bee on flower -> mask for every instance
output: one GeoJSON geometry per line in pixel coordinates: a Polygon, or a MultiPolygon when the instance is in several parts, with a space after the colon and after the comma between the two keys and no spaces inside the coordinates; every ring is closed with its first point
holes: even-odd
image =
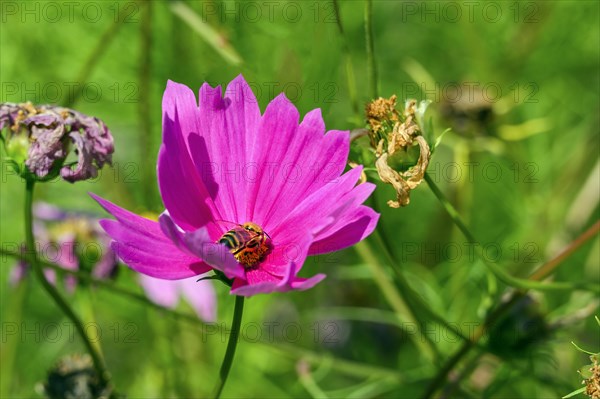
{"type": "Polygon", "coordinates": [[[240,75],[229,84],[224,92],[205,83],[200,89],[199,98],[186,86],[169,81],[163,99],[163,142],[159,152],[157,170],[160,193],[166,209],[156,222],[134,214],[98,196],[92,195],[116,220],[104,220],[100,223],[113,240],[112,248],[125,263],[138,272],[160,279],[185,279],[212,271],[230,283],[232,294],[246,296],[277,291],[304,290],[312,287],[326,277],[322,273],[305,279],[298,276],[307,256],[333,252],[353,245],[368,236],[375,228],[379,215],[363,204],[375,187],[372,183],[357,184],[362,172],[360,165],[344,173],[348,159],[350,136],[348,131],[326,131],[320,110],[309,111],[301,121],[297,108],[282,94],[274,99],[262,114],[249,86],[240,75]],[[240,172],[239,164],[255,172],[250,176],[240,172]],[[291,166],[298,172],[293,176],[285,172],[291,166]]]}

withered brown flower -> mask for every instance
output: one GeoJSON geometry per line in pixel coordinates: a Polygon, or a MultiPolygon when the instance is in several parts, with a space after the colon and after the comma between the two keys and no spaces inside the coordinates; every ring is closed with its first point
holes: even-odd
{"type": "Polygon", "coordinates": [[[395,208],[408,205],[410,201],[410,191],[417,187],[423,180],[431,155],[430,147],[422,134],[422,130],[417,122],[416,113],[416,100],[408,100],[402,117],[395,108],[397,98],[394,94],[390,99],[378,98],[366,106],[366,115],[369,128],[369,136],[377,157],[376,168],[382,181],[393,186],[397,194],[397,201],[388,201],[389,206],[395,208]],[[406,152],[415,145],[419,145],[419,158],[416,164],[404,171],[395,170],[390,163],[390,159],[395,153],[406,152]]]}

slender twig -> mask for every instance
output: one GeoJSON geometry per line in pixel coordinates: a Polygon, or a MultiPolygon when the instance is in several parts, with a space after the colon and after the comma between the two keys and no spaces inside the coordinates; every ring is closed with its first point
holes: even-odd
{"type": "Polygon", "coordinates": [[[235,296],[235,304],[231,330],[226,351],[220,370],[219,379],[215,388],[213,396],[216,399],[220,397],[228,376],[233,360],[239,336],[242,317],[243,312],[244,298],[243,296],[235,296]]]}
{"type": "Polygon", "coordinates": [[[575,240],[557,256],[550,261],[546,263],[529,276],[529,280],[540,280],[546,277],[551,273],[566,259],[582,245],[597,234],[600,230],[600,221],[598,221],[575,240]]]}
{"type": "Polygon", "coordinates": [[[27,250],[30,256],[29,260],[35,274],[45,290],[52,298],[65,315],[69,318],[75,327],[92,359],[95,368],[102,387],[109,387],[110,381],[110,376],[105,366],[102,356],[86,334],[85,329],[82,322],[72,309],[68,302],[62,296],[58,290],[46,279],[42,266],[37,260],[37,255],[33,231],[33,217],[32,213],[33,195],[35,180],[28,179],[26,183],[25,212],[26,244],[27,250]]]}
{"type": "MultiPolygon", "coordinates": [[[[161,306],[151,301],[144,295],[116,285],[113,281],[100,279],[93,277],[88,271],[65,269],[59,265],[38,258],[37,261],[42,267],[51,269],[60,275],[70,275],[86,281],[88,284],[102,288],[127,298],[133,299],[143,304],[165,313],[179,320],[180,319],[196,325],[206,327],[207,325],[200,320],[196,315],[182,312],[161,306]]],[[[30,264],[32,263],[32,258],[30,254],[13,251],[0,248],[0,254],[24,261],[30,264]]],[[[222,332],[222,327],[218,324],[210,324],[210,328],[218,332],[222,332]]]]}
{"type": "Polygon", "coordinates": [[[366,49],[369,82],[371,98],[374,99],[378,97],[377,72],[377,68],[374,51],[374,44],[372,20],[372,0],[365,0],[365,27],[366,49]]]}
{"type": "Polygon", "coordinates": [[[87,82],[95,68],[106,51],[122,25],[122,21],[126,19],[131,12],[131,9],[127,7],[123,7],[115,19],[102,35],[95,46],[93,51],[88,58],[77,76],[76,81],[77,85],[72,93],[69,91],[66,98],[62,101],[65,107],[71,107],[79,100],[87,82]]]}

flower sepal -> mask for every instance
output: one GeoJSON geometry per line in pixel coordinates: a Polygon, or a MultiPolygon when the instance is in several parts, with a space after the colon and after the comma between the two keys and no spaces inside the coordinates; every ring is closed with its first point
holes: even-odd
{"type": "Polygon", "coordinates": [[[213,269],[214,274],[213,275],[202,277],[195,281],[199,282],[205,280],[218,280],[222,282],[227,286],[231,288],[233,284],[233,279],[229,279],[224,273],[216,269],[213,269]]]}

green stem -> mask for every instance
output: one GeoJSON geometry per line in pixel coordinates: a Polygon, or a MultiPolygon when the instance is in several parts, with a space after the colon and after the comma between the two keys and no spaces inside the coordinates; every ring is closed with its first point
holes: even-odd
{"type": "Polygon", "coordinates": [[[487,260],[480,245],[468,228],[456,210],[437,186],[430,176],[426,173],[424,178],[434,194],[442,204],[453,221],[469,242],[474,248],[474,253],[495,276],[500,281],[509,286],[525,290],[531,289],[547,291],[556,290],[570,290],[577,289],[588,290],[596,293],[600,293],[600,288],[595,284],[587,282],[574,284],[565,282],[541,282],[536,279],[524,279],[515,277],[506,272],[502,267],[495,263],[487,260]]]}
{"type": "MultiPolygon", "coordinates": [[[[483,325],[476,329],[471,340],[465,341],[461,347],[443,366],[438,372],[425,391],[423,398],[427,399],[433,396],[444,384],[449,374],[460,361],[476,345],[483,335],[521,299],[526,293],[530,289],[558,286],[557,284],[543,283],[535,281],[545,277],[577,249],[597,234],[600,229],[600,222],[597,222],[572,243],[569,247],[555,258],[541,267],[526,280],[515,278],[509,275],[496,265],[488,262],[478,250],[477,254],[483,262],[494,274],[500,280],[507,284],[522,289],[513,293],[509,300],[503,303],[490,314],[483,325]]],[[[425,179],[434,194],[442,204],[454,222],[468,240],[472,243],[478,243],[468,229],[456,210],[450,203],[428,174],[425,174],[425,179]]],[[[570,285],[571,291],[576,286],[570,285]]]]}
{"type": "MultiPolygon", "coordinates": [[[[3,347],[0,356],[0,363],[2,367],[0,374],[0,398],[6,398],[16,394],[16,392],[11,392],[11,388],[14,384],[16,379],[13,374],[16,354],[20,352],[19,339],[12,341],[7,338],[8,334],[3,336],[3,347]]],[[[9,321],[15,325],[22,325],[23,317],[23,307],[25,299],[29,295],[30,287],[29,281],[23,280],[10,292],[7,299],[7,304],[3,303],[3,315],[3,322],[9,321]]]]}
{"type": "Polygon", "coordinates": [[[352,63],[349,46],[344,31],[338,2],[337,0],[333,0],[333,5],[336,21],[342,42],[342,49],[344,53],[344,57],[346,58],[346,72],[348,83],[348,92],[354,116],[358,117],[357,121],[361,121],[362,117],[358,101],[354,69],[352,63]]]}
{"type": "Polygon", "coordinates": [[[228,376],[233,360],[239,336],[243,311],[244,301],[244,296],[236,296],[232,326],[226,351],[220,370],[219,379],[215,388],[213,396],[216,399],[220,397],[228,376]]]}
{"type": "Polygon", "coordinates": [[[473,334],[472,340],[464,341],[461,347],[442,367],[428,386],[426,391],[422,397],[424,399],[429,399],[443,386],[446,381],[449,374],[462,359],[462,358],[468,354],[473,347],[475,347],[479,340],[509,309],[523,297],[524,293],[518,292],[501,305],[493,312],[492,312],[483,325],[478,327],[473,334]]]}
{"type": "Polygon", "coordinates": [[[456,210],[450,203],[430,176],[426,173],[424,177],[430,188],[434,194],[443,206],[456,225],[461,231],[470,243],[476,243],[477,241],[471,233],[464,222],[462,220],[459,214],[456,210]]]}
{"type": "MultiPolygon", "coordinates": [[[[86,272],[78,270],[71,270],[65,269],[53,263],[38,259],[38,263],[44,268],[49,268],[55,271],[59,276],[66,275],[74,276],[95,286],[98,286],[121,296],[135,300],[145,305],[170,315],[179,320],[180,319],[196,324],[204,325],[196,315],[189,314],[166,308],[151,301],[144,295],[116,285],[111,281],[103,280],[95,278],[86,272]]],[[[0,254],[22,260],[32,264],[32,258],[29,254],[7,250],[0,248],[0,254]]],[[[220,327],[217,323],[214,327],[220,332],[220,327]]]]}
{"type": "Polygon", "coordinates": [[[366,51],[368,66],[368,74],[370,87],[370,91],[372,99],[376,99],[378,97],[377,76],[377,69],[374,52],[374,43],[372,25],[372,0],[366,0],[365,5],[365,29],[366,47],[366,51]]]}
{"type": "Polygon", "coordinates": [[[140,132],[139,136],[140,160],[142,179],[143,203],[147,209],[154,209],[157,202],[156,191],[154,186],[155,172],[155,141],[152,129],[151,104],[152,92],[151,94],[152,42],[152,15],[153,1],[146,2],[142,10],[141,23],[141,51],[139,65],[140,99],[138,108],[140,132]]]}
{"type": "Polygon", "coordinates": [[[125,20],[131,12],[130,7],[122,7],[121,11],[118,15],[116,20],[112,23],[99,39],[92,53],[90,54],[75,80],[78,84],[73,92],[67,91],[67,96],[63,101],[64,106],[68,108],[72,107],[77,102],[81,96],[88,80],[97,66],[99,65],[100,60],[107,50],[120,28],[122,24],[121,22],[125,20]]]}
{"type": "MultiPolygon", "coordinates": [[[[390,256],[382,245],[380,251],[374,251],[367,240],[363,240],[355,245],[355,249],[371,270],[373,278],[382,291],[383,294],[395,313],[405,316],[412,326],[416,326],[420,331],[421,325],[418,319],[415,311],[406,300],[405,293],[396,289],[389,272],[391,263],[381,260],[376,253],[380,255],[383,253],[390,256]]],[[[429,360],[434,361],[437,355],[436,347],[427,334],[422,333],[421,336],[412,335],[413,341],[419,349],[429,360]]]]}
{"type": "Polygon", "coordinates": [[[45,290],[67,317],[71,320],[82,339],[87,350],[91,357],[102,386],[107,387],[110,381],[109,374],[105,367],[102,357],[85,333],[85,329],[82,322],[72,309],[68,303],[61,295],[59,291],[46,279],[42,266],[38,261],[33,232],[33,219],[32,212],[33,194],[35,181],[27,179],[26,186],[25,208],[26,246],[29,254],[30,263],[37,277],[45,290]]]}
{"type": "MultiPolygon", "coordinates": [[[[280,356],[292,358],[303,358],[316,366],[330,360],[333,368],[349,376],[364,378],[375,375],[382,378],[390,378],[402,381],[406,375],[406,371],[401,374],[396,370],[382,368],[364,363],[343,360],[338,358],[332,359],[327,353],[315,352],[286,344],[273,343],[272,340],[259,340],[254,342],[269,350],[277,352],[280,356]]],[[[43,267],[55,270],[58,275],[71,275],[126,298],[132,299],[174,318],[176,320],[182,320],[196,327],[207,328],[207,325],[200,320],[197,315],[166,308],[152,302],[144,295],[120,287],[111,282],[94,278],[87,273],[77,270],[66,270],[55,264],[42,260],[37,260],[43,267]]],[[[31,257],[24,253],[7,250],[0,248],[0,255],[31,262],[31,257]]],[[[224,331],[220,324],[210,324],[219,334],[224,331]]],[[[414,379],[420,379],[421,371],[414,375],[414,379]]],[[[241,339],[246,340],[242,335],[241,339]]]]}

